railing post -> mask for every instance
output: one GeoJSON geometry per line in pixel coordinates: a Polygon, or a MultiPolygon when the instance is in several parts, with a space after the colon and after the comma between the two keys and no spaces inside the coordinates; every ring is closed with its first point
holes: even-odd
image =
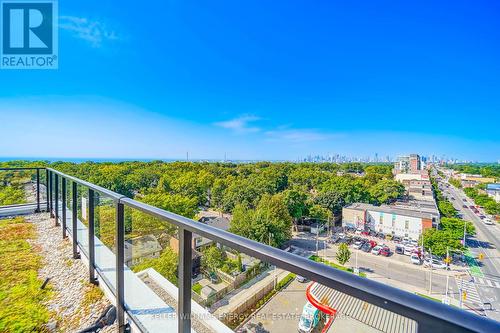
{"type": "Polygon", "coordinates": [[[88,207],[88,229],[89,263],[89,279],[90,283],[97,285],[98,281],[95,276],[95,252],[94,231],[95,227],[94,220],[94,190],[89,189],[88,194],[88,198],[89,202],[88,207]]]}
{"type": "Polygon", "coordinates": [[[60,225],[59,222],[58,217],[59,219],[59,203],[58,199],[59,195],[59,178],[58,174],[54,174],[54,201],[55,221],[55,226],[59,226],[60,225]]]}
{"type": "Polygon", "coordinates": [[[178,299],[178,333],[191,333],[191,310],[192,266],[192,232],[182,228],[179,232],[180,241],[179,242],[179,286],[178,290],[179,294],[178,299]]]}
{"type": "Polygon", "coordinates": [[[67,238],[66,232],[66,228],[67,228],[66,224],[67,204],[67,193],[66,182],[66,178],[62,177],[61,178],[62,194],[61,192],[62,199],[62,231],[63,239],[67,238]]]}
{"type": "Polygon", "coordinates": [[[73,258],[76,259],[80,259],[80,254],[78,253],[77,242],[77,211],[78,207],[77,198],[77,183],[73,181],[72,184],[72,230],[73,252],[73,258]]]}
{"type": "Polygon", "coordinates": [[[49,191],[49,171],[50,170],[46,169],[46,180],[45,184],[46,190],[45,188],[46,194],[46,206],[47,212],[50,212],[50,208],[49,191]]]}
{"type": "Polygon", "coordinates": [[[49,171],[49,177],[48,181],[49,185],[49,194],[50,216],[52,218],[54,217],[53,210],[53,204],[52,200],[53,198],[52,191],[53,191],[52,172],[49,171]]]}
{"type": "Polygon", "coordinates": [[[117,317],[118,329],[119,333],[125,333],[124,304],[124,231],[124,205],[118,201],[116,204],[116,241],[115,245],[116,251],[116,301],[117,317]]]}
{"type": "Polygon", "coordinates": [[[38,167],[36,170],[36,195],[37,207],[36,212],[39,213],[40,211],[40,170],[38,167]]]}

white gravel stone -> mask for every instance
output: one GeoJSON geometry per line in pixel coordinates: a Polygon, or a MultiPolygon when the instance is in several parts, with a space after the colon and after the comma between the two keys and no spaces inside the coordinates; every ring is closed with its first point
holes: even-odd
{"type": "MultiPolygon", "coordinates": [[[[88,290],[88,267],[80,260],[73,260],[72,255],[72,248],[70,238],[63,240],[61,227],[56,227],[54,220],[50,218],[48,213],[40,213],[26,216],[26,220],[33,223],[36,227],[38,236],[33,242],[35,247],[39,249],[44,259],[44,266],[39,272],[39,277],[43,280],[50,278],[49,284],[54,291],[54,295],[47,303],[48,309],[58,316],[48,323],[47,328],[50,332],[76,332],[93,324],[103,311],[110,303],[105,297],[88,307],[82,304],[86,290],[88,290]]],[[[116,326],[106,328],[99,332],[116,332],[116,326]]]]}

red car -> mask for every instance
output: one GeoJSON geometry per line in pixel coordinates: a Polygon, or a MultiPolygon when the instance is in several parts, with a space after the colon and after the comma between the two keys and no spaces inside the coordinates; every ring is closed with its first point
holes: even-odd
{"type": "Polygon", "coordinates": [[[367,231],[363,231],[362,230],[361,235],[368,236],[369,236],[369,232],[367,231]]]}
{"type": "Polygon", "coordinates": [[[369,241],[371,248],[375,248],[373,247],[377,246],[377,242],[376,242],[372,240],[369,241]]]}
{"type": "Polygon", "coordinates": [[[386,247],[384,247],[379,253],[379,255],[386,256],[384,257],[388,257],[391,255],[391,251],[390,248],[386,247]]]}

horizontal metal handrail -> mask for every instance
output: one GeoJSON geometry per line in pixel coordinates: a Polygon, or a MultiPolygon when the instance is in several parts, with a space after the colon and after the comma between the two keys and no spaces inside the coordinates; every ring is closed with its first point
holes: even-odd
{"type": "Polygon", "coordinates": [[[118,200],[122,198],[125,198],[125,196],[104,188],[100,186],[94,184],[80,179],[63,173],[52,168],[45,168],[48,170],[58,175],[74,182],[78,184],[94,190],[101,193],[106,195],[115,200],[118,200]]]}
{"type": "Polygon", "coordinates": [[[0,167],[0,171],[14,171],[31,170],[43,170],[47,168],[43,167],[16,167],[12,168],[8,167],[2,167],[1,169],[0,167]]]}
{"type": "MultiPolygon", "coordinates": [[[[186,240],[190,241],[192,232],[197,234],[286,270],[306,277],[311,280],[327,286],[387,310],[414,320],[418,323],[418,332],[500,332],[500,323],[450,306],[439,303],[399,289],[318,263],[308,259],[228,232],[126,197],[115,192],[66,174],[51,168],[45,168],[50,172],[112,198],[117,206],[117,239],[123,239],[123,206],[133,208],[179,227],[179,235],[183,246],[180,250],[190,251],[191,246],[186,240]]],[[[179,297],[181,318],[190,312],[190,297],[191,283],[180,281],[179,291],[183,295],[179,297]]],[[[184,275],[185,279],[191,277],[190,269],[180,265],[179,269],[184,275]]],[[[180,253],[180,260],[184,260],[186,265],[191,257],[180,253]]],[[[117,255],[117,264],[123,263],[123,255],[117,255]]],[[[187,332],[185,327],[179,327],[180,332],[187,332]]],[[[123,280],[119,280],[119,287],[123,288],[123,280]]],[[[123,250],[124,244],[116,244],[123,250]]],[[[7,170],[16,168],[1,168],[7,170]]]]}

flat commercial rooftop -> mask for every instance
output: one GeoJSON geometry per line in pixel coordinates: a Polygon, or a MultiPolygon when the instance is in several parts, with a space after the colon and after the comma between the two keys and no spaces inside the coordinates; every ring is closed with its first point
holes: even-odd
{"type": "Polygon", "coordinates": [[[429,219],[436,218],[436,216],[439,216],[437,209],[428,208],[424,207],[416,206],[385,205],[377,206],[371,204],[361,203],[354,203],[344,208],[351,209],[363,211],[370,210],[370,211],[381,212],[389,214],[394,214],[398,215],[429,219]]]}

